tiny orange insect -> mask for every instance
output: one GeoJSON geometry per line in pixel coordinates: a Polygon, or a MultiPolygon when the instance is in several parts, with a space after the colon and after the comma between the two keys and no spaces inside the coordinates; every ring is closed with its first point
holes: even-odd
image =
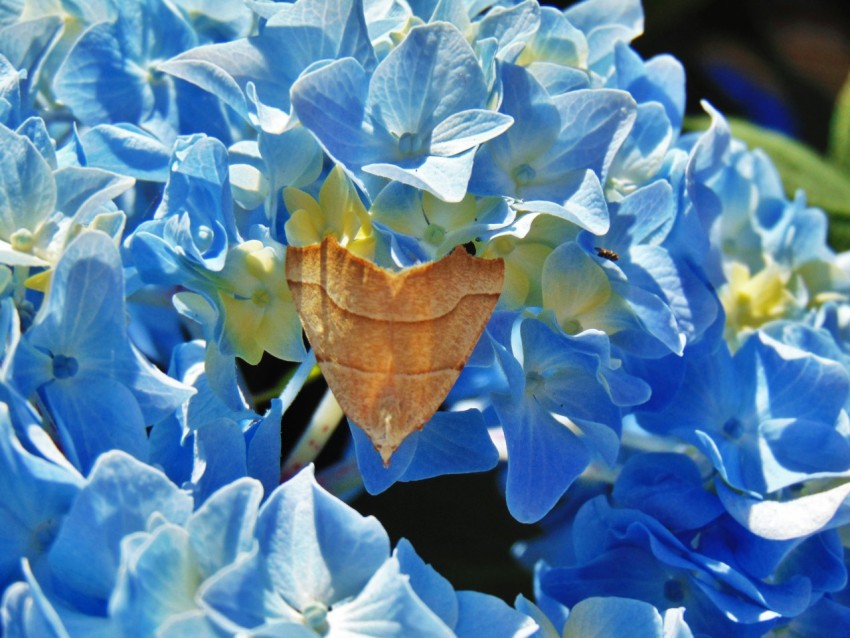
{"type": "Polygon", "coordinates": [[[598,256],[615,262],[619,260],[619,255],[615,251],[605,248],[596,246],[595,249],[598,256]]]}

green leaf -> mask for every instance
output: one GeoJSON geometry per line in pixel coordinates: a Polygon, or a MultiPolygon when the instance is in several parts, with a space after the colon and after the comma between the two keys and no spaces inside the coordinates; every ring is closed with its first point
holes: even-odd
{"type": "Polygon", "coordinates": [[[834,165],[850,174],[850,75],[848,75],[837,97],[831,119],[828,144],[828,156],[834,165]]]}
{"type": "MultiPolygon", "coordinates": [[[[833,218],[837,216],[850,219],[850,172],[843,171],[806,146],[780,133],[766,129],[740,119],[728,118],[732,135],[745,143],[751,148],[760,148],[773,160],[779,172],[786,190],[791,198],[798,189],[806,191],[808,204],[825,209],[833,218]]],[[[685,127],[690,130],[703,130],[708,128],[710,121],[706,115],[686,118],[685,127]]]]}
{"type": "Polygon", "coordinates": [[[828,243],[833,249],[839,252],[850,250],[850,219],[835,216],[831,216],[828,229],[828,243]]]}

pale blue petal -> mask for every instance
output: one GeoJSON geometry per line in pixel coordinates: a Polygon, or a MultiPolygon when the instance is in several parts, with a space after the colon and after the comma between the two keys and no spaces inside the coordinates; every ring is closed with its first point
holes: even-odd
{"type": "Polygon", "coordinates": [[[454,634],[416,595],[400,570],[398,562],[395,558],[388,558],[360,592],[351,600],[342,602],[331,610],[328,619],[332,635],[342,638],[395,638],[402,636],[413,638],[452,638],[454,634]]]}
{"type": "Polygon", "coordinates": [[[460,202],[465,196],[472,169],[475,148],[451,157],[425,156],[400,160],[393,164],[383,163],[374,163],[363,166],[363,171],[400,182],[432,193],[442,200],[449,202],[460,202]]]}
{"type": "Polygon", "coordinates": [[[424,562],[416,553],[410,542],[403,538],[398,542],[394,555],[399,563],[401,572],[409,577],[409,583],[419,598],[449,627],[454,628],[458,620],[459,608],[457,597],[450,583],[432,567],[424,562]]]}
{"type": "Polygon", "coordinates": [[[74,473],[26,451],[16,437],[9,420],[8,407],[0,403],[0,511],[0,588],[6,587],[15,577],[20,577],[19,571],[22,558],[27,557],[33,562],[39,561],[41,557],[39,551],[46,551],[58,530],[59,521],[69,508],[82,483],[81,478],[74,473]]]}
{"type": "Polygon", "coordinates": [[[0,157],[0,238],[9,241],[13,233],[19,229],[37,230],[40,224],[54,211],[56,200],[56,188],[50,167],[30,140],[0,125],[0,146],[5,150],[0,157]]]}
{"type": "Polygon", "coordinates": [[[248,475],[259,480],[266,494],[271,494],[280,483],[281,451],[281,438],[280,433],[283,405],[279,399],[272,399],[270,409],[248,429],[244,431],[247,447],[247,471],[248,475]]]}
{"type": "Polygon", "coordinates": [[[177,488],[160,472],[120,452],[112,451],[100,456],[90,474],[87,485],[82,489],[68,514],[56,539],[49,552],[48,558],[53,574],[78,596],[106,601],[114,587],[120,562],[120,544],[123,537],[136,531],[145,531],[150,516],[155,513],[176,524],[184,524],[188,519],[193,506],[191,497],[177,488]]]}
{"type": "Polygon", "coordinates": [[[369,78],[364,68],[355,59],[347,58],[329,64],[304,75],[293,85],[291,95],[293,106],[298,118],[316,137],[330,155],[351,170],[355,170],[374,158],[386,156],[388,148],[394,148],[395,144],[389,134],[384,131],[374,129],[366,113],[366,100],[369,90],[369,78]]]}
{"type": "Polygon", "coordinates": [[[476,638],[480,636],[497,636],[507,638],[523,638],[534,635],[537,630],[537,625],[525,614],[511,607],[497,597],[473,591],[459,591],[457,595],[459,606],[459,620],[454,629],[457,638],[476,638]]]}
{"type": "Polygon", "coordinates": [[[482,70],[471,48],[457,28],[447,23],[434,23],[412,28],[405,39],[376,67],[371,83],[368,100],[368,111],[378,113],[384,129],[400,137],[405,133],[427,135],[441,122],[451,115],[465,110],[482,108],[487,97],[482,70]]]}
{"type": "Polygon", "coordinates": [[[77,118],[89,125],[117,122],[139,123],[145,120],[153,107],[154,96],[145,76],[145,71],[127,57],[114,25],[109,23],[98,23],[86,30],[76,43],[55,76],[54,90],[58,99],[72,110],[77,118]]]}
{"type": "Polygon", "coordinates": [[[317,600],[332,605],[359,592],[389,555],[389,538],[376,519],[364,517],[316,485],[311,466],[287,481],[269,497],[259,514],[256,535],[268,565],[270,584],[273,590],[294,608],[303,609],[311,602],[317,600]]]}
{"type": "Polygon", "coordinates": [[[122,568],[111,596],[109,606],[110,614],[128,635],[154,635],[157,629],[167,618],[196,609],[195,594],[199,577],[198,565],[194,554],[190,549],[190,539],[186,530],[176,525],[162,524],[139,547],[133,547],[125,541],[122,551],[122,568]]]}
{"type": "Polygon", "coordinates": [[[628,635],[640,636],[644,638],[663,638],[663,622],[660,614],[651,604],[638,600],[614,597],[594,597],[581,601],[572,607],[564,629],[564,638],[618,638],[628,635]]]}
{"type": "Polygon", "coordinates": [[[254,525],[263,490],[258,482],[249,478],[241,478],[234,481],[211,495],[193,514],[186,527],[189,534],[190,543],[196,557],[198,569],[202,578],[207,578],[220,569],[233,562],[242,554],[246,554],[254,547],[254,525]]]}
{"type": "Polygon", "coordinates": [[[430,148],[430,154],[447,157],[463,152],[499,135],[508,129],[514,121],[512,117],[493,111],[478,109],[474,109],[460,112],[450,115],[433,129],[430,148]]]}

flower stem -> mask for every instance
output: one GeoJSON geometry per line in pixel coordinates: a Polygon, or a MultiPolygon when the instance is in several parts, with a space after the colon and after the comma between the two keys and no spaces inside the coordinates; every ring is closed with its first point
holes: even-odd
{"type": "Polygon", "coordinates": [[[342,410],[329,388],[319,403],[306,429],[281,468],[281,482],[286,480],[315,459],[319,454],[344,417],[342,410]]]}

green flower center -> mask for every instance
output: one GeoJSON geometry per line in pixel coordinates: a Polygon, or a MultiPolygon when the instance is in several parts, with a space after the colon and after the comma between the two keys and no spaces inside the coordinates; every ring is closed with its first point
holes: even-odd
{"type": "Polygon", "coordinates": [[[535,179],[536,175],[535,169],[525,162],[515,168],[513,171],[513,177],[517,185],[521,186],[530,184],[535,179]]]}
{"type": "Polygon", "coordinates": [[[13,249],[20,252],[31,252],[34,242],[34,238],[32,233],[29,229],[24,228],[16,230],[11,236],[10,243],[13,249]]]}
{"type": "Polygon", "coordinates": [[[440,226],[436,224],[430,224],[426,229],[424,235],[424,240],[431,245],[439,245],[443,240],[447,232],[440,226]]]}
{"type": "Polygon", "coordinates": [[[306,625],[321,635],[326,634],[330,630],[327,622],[328,608],[322,602],[314,601],[306,605],[302,612],[302,616],[306,625]]]}

